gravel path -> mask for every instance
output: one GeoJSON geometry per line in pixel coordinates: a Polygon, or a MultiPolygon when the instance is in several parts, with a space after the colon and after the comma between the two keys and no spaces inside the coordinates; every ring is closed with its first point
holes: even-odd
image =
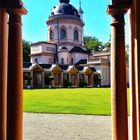
{"type": "Polygon", "coordinates": [[[73,115],[53,114],[38,114],[28,113],[24,113],[24,140],[111,140],[111,117],[109,116],[102,116],[84,115],[73,115]]]}

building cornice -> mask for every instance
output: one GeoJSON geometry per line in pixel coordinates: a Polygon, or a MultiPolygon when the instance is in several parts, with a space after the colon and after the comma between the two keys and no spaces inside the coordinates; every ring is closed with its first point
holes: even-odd
{"type": "Polygon", "coordinates": [[[55,22],[59,20],[60,24],[62,20],[62,22],[67,22],[67,20],[73,21],[77,21],[77,23],[78,23],[82,26],[84,26],[85,25],[83,21],[79,18],[74,16],[68,15],[56,15],[51,17],[47,20],[46,24],[47,22],[47,25],[51,23],[55,22]]]}
{"type": "Polygon", "coordinates": [[[42,41],[40,42],[32,43],[30,46],[42,44],[46,44],[57,45],[55,43],[45,42],[46,41],[42,41]]]}

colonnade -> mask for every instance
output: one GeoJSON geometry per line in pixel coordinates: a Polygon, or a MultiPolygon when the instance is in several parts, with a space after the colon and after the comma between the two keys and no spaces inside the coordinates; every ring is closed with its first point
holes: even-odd
{"type": "MultiPolygon", "coordinates": [[[[111,31],[111,82],[111,86],[112,124],[112,140],[128,140],[128,123],[127,100],[126,73],[125,50],[125,37],[124,24],[125,26],[124,16],[129,8],[130,10],[131,43],[130,50],[130,80],[131,102],[131,139],[134,140],[140,140],[140,13],[140,0],[112,0],[111,4],[108,8],[108,13],[112,16],[111,31]]],[[[13,6],[4,5],[8,3],[8,0],[6,2],[3,0],[0,4],[0,140],[22,140],[22,87],[23,83],[22,70],[22,39],[21,20],[21,16],[27,12],[22,5],[17,6],[16,1],[9,0],[9,3],[13,6]]]]}

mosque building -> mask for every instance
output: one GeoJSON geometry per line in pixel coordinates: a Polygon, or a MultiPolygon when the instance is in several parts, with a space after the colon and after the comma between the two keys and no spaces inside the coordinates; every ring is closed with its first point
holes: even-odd
{"type": "Polygon", "coordinates": [[[48,31],[48,42],[43,42],[35,43],[31,45],[31,63],[34,63],[36,59],[37,59],[39,63],[46,64],[54,64],[58,63],[59,64],[63,64],[72,65],[77,63],[81,60],[84,59],[88,60],[88,56],[89,52],[84,48],[84,35],[83,31],[84,23],[82,18],[83,12],[81,8],[78,10],[70,4],[69,5],[69,0],[60,0],[60,2],[58,5],[54,6],[48,19],[46,23],[47,23],[48,31]]]}
{"type": "Polygon", "coordinates": [[[50,15],[46,23],[48,30],[48,41],[44,43],[44,41],[31,44],[31,52],[30,56],[31,62],[29,63],[24,63],[23,67],[24,73],[24,86],[28,84],[32,88],[44,88],[49,86],[56,87],[69,87],[67,86],[76,87],[81,87],[88,86],[86,87],[105,86],[110,86],[110,52],[106,51],[102,52],[104,58],[98,59],[101,57],[95,57],[95,55],[84,47],[84,30],[83,11],[81,7],[81,2],[78,11],[74,6],[70,4],[70,0],[60,0],[60,3],[53,7],[50,15]],[[103,73],[107,75],[105,77],[103,73]],[[104,81],[102,81],[102,76],[103,78],[104,81]],[[49,79],[52,78],[52,81],[49,79]]]}

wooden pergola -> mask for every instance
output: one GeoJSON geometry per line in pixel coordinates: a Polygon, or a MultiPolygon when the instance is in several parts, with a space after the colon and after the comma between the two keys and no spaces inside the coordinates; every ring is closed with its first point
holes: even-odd
{"type": "MultiPolygon", "coordinates": [[[[130,66],[130,80],[131,102],[131,132],[131,140],[140,140],[140,13],[140,0],[112,0],[107,10],[108,14],[112,16],[111,29],[111,95],[112,117],[112,140],[128,140],[128,124],[127,101],[126,71],[125,52],[125,33],[124,29],[125,23],[124,17],[129,9],[130,23],[130,66]]],[[[27,13],[26,9],[24,8],[23,3],[19,0],[1,0],[0,3],[0,140],[22,140],[22,116],[23,112],[22,107],[23,102],[22,99],[23,74],[22,67],[22,29],[21,16],[27,13]]]]}

